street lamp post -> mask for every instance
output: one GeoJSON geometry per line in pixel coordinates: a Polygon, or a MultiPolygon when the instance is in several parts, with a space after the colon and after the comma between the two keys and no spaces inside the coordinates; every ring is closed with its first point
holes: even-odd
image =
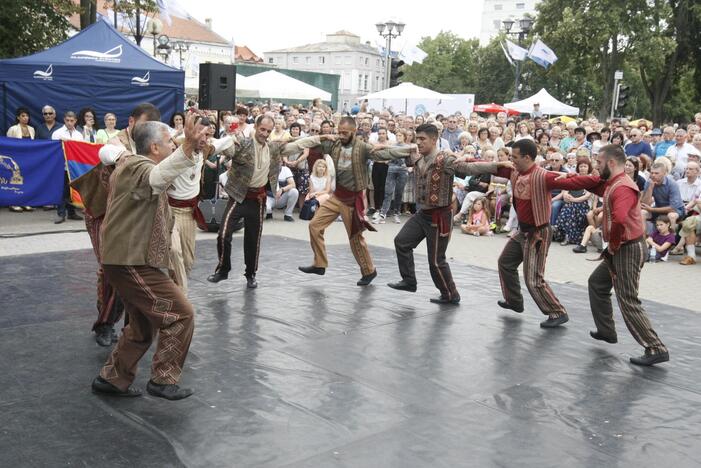
{"type": "Polygon", "coordinates": [[[183,52],[187,52],[189,49],[190,45],[182,41],[177,41],[174,45],[174,50],[177,50],[179,54],[179,58],[180,68],[182,71],[183,67],[183,52]]]}
{"type": "MultiPolygon", "coordinates": [[[[519,31],[510,31],[516,21],[510,20],[504,20],[502,23],[505,33],[513,37],[517,37],[518,46],[523,47],[524,40],[532,28],[533,22],[533,18],[525,17],[518,21],[520,29],[519,31]]],[[[514,92],[512,101],[518,100],[519,96],[519,88],[521,60],[515,60],[515,79],[514,92]]]]}
{"type": "Polygon", "coordinates": [[[153,56],[156,57],[157,49],[157,36],[162,33],[163,26],[161,21],[157,18],[153,18],[148,24],[148,33],[153,35],[153,56]]]}
{"type": "Polygon", "coordinates": [[[159,45],[157,47],[159,54],[163,56],[163,62],[167,62],[169,56],[172,49],[168,35],[163,34],[158,37],[158,41],[159,45]]]}
{"type": "Polygon", "coordinates": [[[405,25],[404,23],[391,21],[387,21],[386,23],[377,23],[376,27],[380,36],[386,39],[385,60],[385,88],[390,88],[391,58],[390,60],[391,43],[392,39],[399,37],[403,32],[405,25]]]}

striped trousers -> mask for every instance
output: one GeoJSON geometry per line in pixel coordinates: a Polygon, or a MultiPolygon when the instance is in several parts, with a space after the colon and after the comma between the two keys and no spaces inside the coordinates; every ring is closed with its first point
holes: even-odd
{"type": "Polygon", "coordinates": [[[665,352],[666,348],[654,330],[638,297],[640,272],[646,260],[647,252],[644,241],[623,244],[616,253],[600,263],[590,276],[588,281],[590,305],[594,320],[598,331],[608,337],[616,337],[611,296],[611,289],[615,291],[618,304],[625,323],[631,334],[638,343],[652,353],[665,352]]]}
{"type": "Polygon", "coordinates": [[[115,323],[121,319],[124,311],[124,307],[121,300],[116,291],[109,283],[106,279],[100,257],[100,229],[104,217],[95,218],[86,211],[84,217],[87,231],[89,235],[98,264],[97,277],[97,304],[98,316],[92,327],[93,331],[103,326],[113,327],[115,323]]]}
{"type": "Polygon", "coordinates": [[[194,263],[195,253],[196,221],[193,217],[193,208],[186,208],[170,207],[174,217],[174,225],[171,237],[171,249],[169,255],[169,272],[171,277],[182,290],[185,296],[187,296],[188,290],[188,275],[192,269],[194,263]]]}
{"type": "Polygon", "coordinates": [[[566,311],[544,278],[544,274],[548,251],[551,243],[552,235],[552,229],[550,225],[544,225],[529,233],[520,232],[508,241],[501,254],[498,261],[498,267],[501,287],[504,298],[510,304],[516,306],[523,306],[523,301],[518,272],[518,266],[523,263],[523,272],[526,285],[529,292],[543,314],[553,317],[566,315],[566,311]]]}

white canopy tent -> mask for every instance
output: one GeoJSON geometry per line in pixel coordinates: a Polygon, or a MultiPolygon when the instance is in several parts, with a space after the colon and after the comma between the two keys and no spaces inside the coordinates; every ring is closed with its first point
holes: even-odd
{"type": "Polygon", "coordinates": [[[523,100],[505,104],[504,107],[518,111],[522,113],[529,113],[533,111],[533,104],[536,103],[540,104],[539,109],[543,114],[554,115],[579,115],[579,108],[568,105],[559,101],[552,96],[543,88],[537,93],[523,100]]]}
{"type": "Polygon", "coordinates": [[[363,100],[367,99],[371,108],[379,108],[384,109],[397,106],[403,107],[404,112],[408,112],[409,108],[413,110],[423,105],[424,108],[429,105],[432,107],[437,106],[446,101],[452,101],[454,96],[442,94],[427,88],[421,87],[408,82],[402,83],[397,86],[363,96],[359,100],[363,100]]]}
{"type": "MultiPolygon", "coordinates": [[[[331,101],[332,97],[331,93],[296,79],[273,70],[269,70],[264,72],[246,77],[246,85],[253,88],[259,95],[251,97],[287,99],[312,100],[316,98],[320,98],[324,101],[331,101]]],[[[250,97],[246,95],[240,94],[244,97],[250,97]]]]}

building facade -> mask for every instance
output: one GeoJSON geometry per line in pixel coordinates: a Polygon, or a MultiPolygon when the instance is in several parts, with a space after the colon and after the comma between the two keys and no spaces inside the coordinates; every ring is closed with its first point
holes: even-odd
{"type": "Polygon", "coordinates": [[[347,31],[339,31],[332,34],[327,34],[325,42],[271,51],[264,53],[264,61],[266,65],[290,69],[340,75],[338,94],[339,98],[338,105],[341,110],[351,108],[361,96],[384,89],[385,81],[384,59],[375,47],[368,42],[362,43],[359,36],[347,31]]]}
{"type": "MultiPolygon", "coordinates": [[[[484,46],[489,43],[490,40],[497,35],[502,26],[502,21],[509,19],[517,22],[527,14],[535,17],[536,10],[534,10],[539,0],[484,0],[480,33],[480,44],[484,46]]],[[[513,26],[512,30],[518,30],[518,23],[513,26]]]]}

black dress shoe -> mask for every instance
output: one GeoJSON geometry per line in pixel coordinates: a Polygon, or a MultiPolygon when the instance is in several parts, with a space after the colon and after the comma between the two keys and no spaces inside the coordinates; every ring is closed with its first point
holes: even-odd
{"type": "Polygon", "coordinates": [[[157,384],[149,380],[147,387],[147,392],[153,396],[170,400],[180,400],[188,397],[193,394],[193,390],[186,388],[181,388],[175,384],[157,384]]]}
{"type": "Polygon", "coordinates": [[[613,344],[617,343],[617,338],[616,336],[610,337],[604,335],[597,331],[591,331],[589,332],[591,337],[597,340],[604,341],[608,343],[613,344]]]}
{"type": "Polygon", "coordinates": [[[273,219],[273,215],[272,213],[268,213],[267,215],[266,213],[266,218],[264,219],[268,220],[273,219]]]}
{"type": "Polygon", "coordinates": [[[651,366],[660,363],[669,361],[669,353],[665,352],[653,354],[650,353],[646,350],[644,355],[637,357],[631,357],[629,361],[633,364],[643,366],[651,366]]]}
{"type": "Polygon", "coordinates": [[[586,253],[587,251],[587,247],[580,244],[576,246],[571,250],[575,253],[586,253]]]}
{"type": "Polygon", "coordinates": [[[370,284],[377,275],[377,271],[375,269],[373,272],[367,275],[362,276],[361,279],[358,280],[356,284],[359,286],[366,286],[370,284]]]}
{"type": "Polygon", "coordinates": [[[554,318],[550,318],[550,317],[546,320],[540,323],[540,328],[555,328],[569,321],[569,318],[567,314],[564,314],[554,318]]]}
{"type": "Polygon", "coordinates": [[[247,288],[250,289],[254,289],[258,286],[255,276],[248,276],[246,277],[247,283],[247,288]]]}
{"type": "Polygon", "coordinates": [[[459,295],[455,295],[452,297],[444,296],[442,295],[437,298],[431,298],[430,301],[432,303],[441,304],[445,304],[458,305],[461,299],[459,295]]]}
{"type": "Polygon", "coordinates": [[[130,386],[125,392],[121,390],[109,382],[98,376],[93,380],[92,385],[92,389],[93,393],[122,397],[137,397],[142,395],[141,391],[135,388],[130,386]]]}
{"type": "Polygon", "coordinates": [[[95,332],[95,339],[98,345],[105,347],[109,347],[112,343],[112,335],[113,331],[111,327],[103,325],[97,328],[95,332]]]}
{"type": "Polygon", "coordinates": [[[284,221],[290,222],[294,222],[295,221],[293,217],[291,216],[285,215],[284,217],[284,221]]]}
{"type": "Polygon", "coordinates": [[[411,292],[416,292],[417,288],[416,284],[409,283],[402,279],[402,280],[399,281],[394,283],[389,283],[386,285],[393,289],[411,292]]]}
{"type": "Polygon", "coordinates": [[[228,273],[215,272],[214,274],[209,276],[207,279],[209,282],[216,283],[220,282],[220,281],[228,279],[228,273]]]}
{"type": "Polygon", "coordinates": [[[505,301],[503,301],[499,300],[497,303],[499,306],[505,309],[509,309],[514,311],[518,313],[522,313],[524,310],[523,304],[519,305],[513,305],[505,301]]]}
{"type": "Polygon", "coordinates": [[[309,274],[325,275],[325,268],[321,267],[311,266],[307,267],[303,267],[299,266],[298,269],[303,272],[309,274]]]}
{"type": "Polygon", "coordinates": [[[65,216],[57,216],[54,220],[54,224],[60,224],[64,222],[65,222],[66,218],[65,216]]]}
{"type": "Polygon", "coordinates": [[[69,220],[83,220],[83,217],[79,215],[76,213],[71,213],[73,214],[68,214],[68,216],[67,216],[69,220]]]}

